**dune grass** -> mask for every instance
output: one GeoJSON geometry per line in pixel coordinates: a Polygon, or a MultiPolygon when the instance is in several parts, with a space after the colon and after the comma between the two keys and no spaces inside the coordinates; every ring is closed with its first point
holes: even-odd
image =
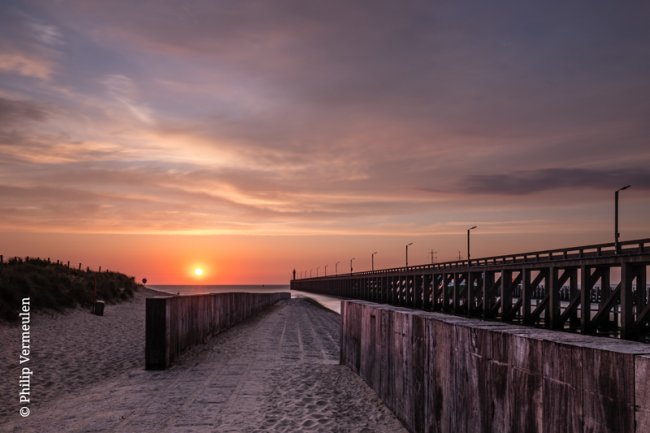
{"type": "Polygon", "coordinates": [[[110,304],[126,301],[132,298],[138,286],[134,278],[115,272],[99,272],[69,268],[64,264],[51,263],[46,260],[35,258],[14,258],[0,265],[0,320],[11,322],[17,321],[19,309],[23,298],[30,297],[30,304],[33,311],[43,310],[60,311],[78,306],[88,307],[97,299],[101,299],[110,304]]]}

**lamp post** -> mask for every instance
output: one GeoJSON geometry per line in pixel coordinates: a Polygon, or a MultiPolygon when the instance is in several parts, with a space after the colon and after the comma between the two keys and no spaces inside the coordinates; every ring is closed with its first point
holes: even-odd
{"type": "Polygon", "coordinates": [[[316,270],[316,277],[318,277],[319,273],[319,268],[321,267],[317,267],[316,270]]]}
{"type": "Polygon", "coordinates": [[[414,244],[413,243],[413,242],[406,244],[405,249],[405,266],[408,267],[408,247],[414,244]]]}
{"type": "Polygon", "coordinates": [[[353,272],[353,262],[355,259],[356,258],[351,258],[350,261],[350,274],[354,273],[353,272]]]}
{"type": "Polygon", "coordinates": [[[325,265],[324,277],[325,276],[327,276],[327,269],[328,265],[325,265]]]}
{"type": "Polygon", "coordinates": [[[376,251],[372,253],[371,258],[371,270],[374,271],[374,255],[377,254],[377,251],[376,251]]]}
{"type": "Polygon", "coordinates": [[[477,226],[473,226],[467,230],[467,253],[468,267],[471,263],[470,246],[470,231],[477,228],[477,226]]]}
{"type": "Polygon", "coordinates": [[[338,275],[338,265],[340,262],[341,261],[337,261],[335,264],[335,275],[338,275]]]}
{"type": "Polygon", "coordinates": [[[631,187],[631,185],[627,185],[615,191],[615,226],[614,230],[615,248],[616,253],[620,253],[620,249],[619,238],[620,234],[618,228],[619,204],[618,206],[619,200],[619,192],[627,189],[631,187]]]}

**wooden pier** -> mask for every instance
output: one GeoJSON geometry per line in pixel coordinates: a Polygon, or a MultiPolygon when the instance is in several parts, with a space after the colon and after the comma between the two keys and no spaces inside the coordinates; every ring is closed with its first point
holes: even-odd
{"type": "Polygon", "coordinates": [[[423,310],[449,313],[457,315],[577,331],[585,334],[618,336],[625,339],[650,340],[650,295],[647,284],[648,267],[650,263],[650,238],[614,243],[591,245],[432,264],[291,280],[291,289],[423,310]]]}

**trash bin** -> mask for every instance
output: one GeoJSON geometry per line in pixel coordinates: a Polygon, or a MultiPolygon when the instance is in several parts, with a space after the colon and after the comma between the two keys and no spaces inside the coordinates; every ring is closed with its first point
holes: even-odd
{"type": "Polygon", "coordinates": [[[96,300],[93,306],[93,314],[100,316],[103,316],[104,312],[105,302],[102,300],[96,300]]]}

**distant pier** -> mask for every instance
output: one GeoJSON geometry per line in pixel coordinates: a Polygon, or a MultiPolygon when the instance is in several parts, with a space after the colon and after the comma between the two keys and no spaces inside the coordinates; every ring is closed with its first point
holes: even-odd
{"type": "Polygon", "coordinates": [[[577,331],[585,334],[619,336],[624,339],[650,340],[650,295],[647,284],[647,268],[650,263],[650,238],[630,241],[582,246],[441,263],[291,280],[291,288],[295,290],[358,299],[404,307],[514,323],[577,331]]]}

